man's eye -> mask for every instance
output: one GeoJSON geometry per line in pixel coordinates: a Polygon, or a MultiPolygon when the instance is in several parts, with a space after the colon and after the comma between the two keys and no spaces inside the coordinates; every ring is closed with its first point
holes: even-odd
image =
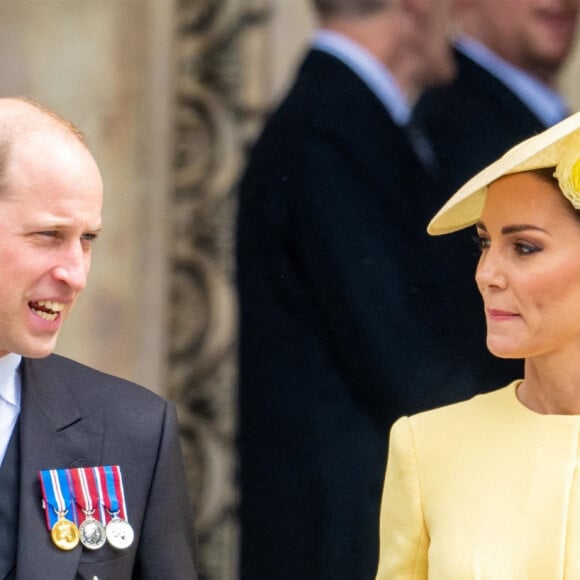
{"type": "Polygon", "coordinates": [[[83,241],[92,242],[97,239],[98,235],[93,233],[86,233],[82,235],[81,238],[83,241]]]}

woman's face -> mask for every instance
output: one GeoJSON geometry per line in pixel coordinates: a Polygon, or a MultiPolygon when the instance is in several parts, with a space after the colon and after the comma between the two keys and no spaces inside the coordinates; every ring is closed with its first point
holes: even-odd
{"type": "Polygon", "coordinates": [[[575,353],[580,352],[580,222],[569,203],[554,184],[531,172],[505,176],[490,185],[477,230],[482,251],[476,273],[476,281],[483,298],[487,325],[487,346],[492,353],[503,358],[526,358],[540,356],[567,349],[575,353]]]}

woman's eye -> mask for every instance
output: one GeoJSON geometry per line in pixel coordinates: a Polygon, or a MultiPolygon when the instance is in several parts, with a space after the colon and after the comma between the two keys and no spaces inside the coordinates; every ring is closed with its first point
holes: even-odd
{"type": "Polygon", "coordinates": [[[490,244],[490,240],[487,238],[478,235],[473,237],[473,240],[476,245],[479,249],[481,251],[482,251],[489,248],[490,244]]]}
{"type": "Polygon", "coordinates": [[[521,242],[519,241],[514,243],[514,247],[517,254],[522,255],[528,255],[537,252],[541,251],[543,249],[536,245],[528,242],[521,242]]]}

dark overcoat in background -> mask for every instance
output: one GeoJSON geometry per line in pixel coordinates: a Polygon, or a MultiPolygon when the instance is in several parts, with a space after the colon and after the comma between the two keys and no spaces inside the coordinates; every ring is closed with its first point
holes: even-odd
{"type": "Polygon", "coordinates": [[[446,285],[438,244],[426,236],[426,223],[437,206],[430,175],[424,171],[404,133],[370,89],[343,63],[322,51],[310,50],[288,95],[270,119],[256,145],[241,184],[237,234],[237,278],[240,302],[240,344],[241,576],[243,580],[365,580],[375,577],[377,557],[379,503],[384,475],[389,427],[397,416],[470,396],[473,380],[458,354],[440,310],[443,306],[441,291],[446,285]]]}
{"type": "Polygon", "coordinates": [[[546,129],[545,125],[515,93],[496,77],[459,51],[454,51],[457,67],[457,76],[451,84],[431,89],[424,94],[415,109],[415,116],[421,124],[433,145],[440,167],[441,195],[446,199],[467,180],[519,142],[546,129]]]}
{"type": "MultiPolygon", "coordinates": [[[[515,93],[496,77],[456,49],[457,76],[451,84],[432,89],[424,94],[415,109],[415,118],[423,128],[433,147],[439,163],[439,177],[435,194],[442,203],[472,176],[497,159],[513,146],[527,138],[546,129],[545,125],[515,93]]],[[[450,246],[455,258],[449,265],[448,274],[454,281],[452,288],[456,298],[447,297],[459,306],[452,315],[458,333],[462,332],[469,358],[475,364],[476,359],[480,361],[479,369],[476,373],[478,390],[485,391],[505,385],[513,379],[523,375],[523,361],[501,360],[491,355],[485,346],[485,323],[480,296],[473,279],[479,252],[472,240],[476,229],[470,228],[445,237],[442,243],[450,246]]]]}

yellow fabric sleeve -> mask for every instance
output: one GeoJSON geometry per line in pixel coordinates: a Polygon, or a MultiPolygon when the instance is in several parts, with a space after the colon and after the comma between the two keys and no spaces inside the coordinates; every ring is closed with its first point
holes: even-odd
{"type": "Polygon", "coordinates": [[[408,417],[402,417],[393,425],[390,437],[388,461],[381,505],[379,563],[376,580],[420,580],[428,578],[428,553],[429,539],[423,516],[419,473],[412,432],[408,417]]]}

